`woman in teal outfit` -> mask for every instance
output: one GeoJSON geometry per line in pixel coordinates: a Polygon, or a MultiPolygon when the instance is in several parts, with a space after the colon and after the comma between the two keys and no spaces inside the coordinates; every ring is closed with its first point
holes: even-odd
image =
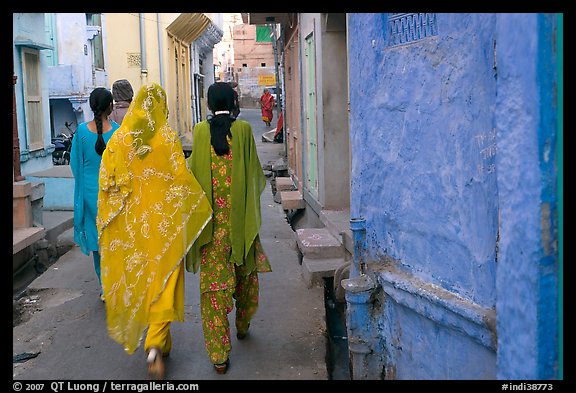
{"type": "MultiPolygon", "coordinates": [[[[95,272],[101,286],[100,267],[100,259],[96,223],[97,209],[99,172],[102,155],[108,141],[119,125],[115,122],[108,119],[113,107],[113,97],[110,91],[105,88],[99,87],[92,91],[89,98],[90,106],[94,114],[93,120],[79,124],[73,137],[72,144],[70,165],[75,179],[74,200],[74,240],[79,246],[82,252],[87,255],[93,254],[95,272]]],[[[100,292],[101,299],[103,301],[102,292],[100,292]]]]}

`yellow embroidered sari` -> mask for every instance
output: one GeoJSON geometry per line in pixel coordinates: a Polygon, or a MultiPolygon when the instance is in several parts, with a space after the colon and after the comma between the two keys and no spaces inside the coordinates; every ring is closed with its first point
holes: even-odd
{"type": "Polygon", "coordinates": [[[98,215],[97,222],[101,260],[102,282],[106,304],[108,334],[115,340],[123,345],[128,353],[133,353],[139,346],[145,330],[150,323],[183,321],[184,283],[166,285],[173,273],[182,276],[183,258],[205,226],[211,220],[212,211],[209,201],[196,179],[187,167],[178,134],[167,124],[167,108],[165,91],[158,84],[151,84],[141,88],[130,106],[122,124],[109,141],[102,158],[99,180],[98,215]],[[174,291],[174,296],[165,296],[164,291],[174,291]],[[149,311],[154,304],[154,313],[149,311]]]}

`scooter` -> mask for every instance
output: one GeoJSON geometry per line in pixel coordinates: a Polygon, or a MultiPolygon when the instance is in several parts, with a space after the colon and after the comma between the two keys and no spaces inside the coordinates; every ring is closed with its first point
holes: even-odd
{"type": "Polygon", "coordinates": [[[63,132],[58,135],[54,138],[52,138],[52,143],[56,147],[52,153],[53,165],[69,165],[70,161],[70,155],[71,151],[72,141],[74,134],[70,129],[71,123],[66,122],[65,124],[66,128],[70,131],[70,135],[63,132]]]}

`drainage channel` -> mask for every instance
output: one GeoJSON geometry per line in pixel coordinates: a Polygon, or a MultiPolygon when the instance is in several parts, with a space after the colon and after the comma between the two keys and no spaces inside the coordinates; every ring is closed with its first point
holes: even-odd
{"type": "MultiPolygon", "coordinates": [[[[324,285],[324,299],[326,323],[326,334],[327,338],[326,347],[326,362],[328,379],[333,380],[351,380],[351,366],[348,346],[346,322],[346,302],[338,301],[335,293],[334,282],[334,277],[326,277],[323,279],[324,285]]],[[[306,227],[305,209],[286,210],[286,220],[294,232],[301,227],[306,227]]],[[[272,182],[272,190],[276,202],[279,203],[279,199],[276,194],[275,182],[272,182]]]]}
{"type": "Polygon", "coordinates": [[[326,316],[327,334],[327,343],[326,360],[329,380],[351,380],[350,362],[346,326],[346,302],[337,302],[334,291],[333,277],[324,278],[324,299],[326,316]]]}

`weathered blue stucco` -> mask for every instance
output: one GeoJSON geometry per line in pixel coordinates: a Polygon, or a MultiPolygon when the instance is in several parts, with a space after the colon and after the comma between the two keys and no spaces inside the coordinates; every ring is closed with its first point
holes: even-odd
{"type": "Polygon", "coordinates": [[[396,379],[406,380],[423,379],[427,380],[432,379],[452,380],[465,379],[475,380],[488,379],[495,379],[495,373],[494,352],[470,339],[465,335],[452,329],[448,329],[427,318],[409,308],[401,307],[395,307],[393,316],[394,328],[402,338],[400,343],[395,352],[396,379]]]}
{"type": "Polygon", "coordinates": [[[496,93],[493,65],[494,15],[474,15],[437,14],[440,34],[409,45],[392,48],[385,48],[386,14],[360,14],[349,17],[351,121],[350,131],[353,144],[352,217],[358,214],[367,218],[367,233],[370,256],[376,260],[385,254],[398,260],[415,274],[468,297],[485,306],[494,306],[495,250],[497,231],[497,193],[494,157],[496,144],[493,115],[496,93]]]}
{"type": "Polygon", "coordinates": [[[506,15],[499,17],[498,30],[500,53],[498,64],[498,96],[496,113],[499,150],[497,160],[501,223],[500,261],[497,275],[498,345],[498,377],[505,379],[538,379],[555,378],[557,374],[557,289],[557,251],[556,151],[556,91],[553,85],[557,82],[554,47],[555,15],[506,15]]]}
{"type": "Polygon", "coordinates": [[[557,137],[556,150],[558,166],[557,180],[558,212],[558,291],[557,295],[558,303],[558,329],[559,333],[558,346],[558,379],[564,379],[563,374],[564,342],[564,333],[563,326],[564,322],[563,281],[563,183],[563,14],[557,14],[557,38],[556,42],[557,54],[556,60],[557,92],[556,108],[557,116],[556,123],[557,137]]]}
{"type": "Polygon", "coordinates": [[[384,291],[381,295],[382,311],[376,318],[386,355],[384,374],[401,379],[448,379],[537,378],[553,374],[556,317],[556,303],[544,299],[556,296],[554,246],[556,221],[554,139],[556,130],[553,101],[554,66],[551,39],[551,17],[532,14],[436,14],[437,35],[395,47],[386,47],[388,14],[348,14],[351,157],[352,155],[351,216],[366,218],[367,260],[378,267],[372,269],[384,291]],[[548,229],[546,246],[541,243],[542,223],[548,229]],[[550,258],[542,257],[548,249],[550,258]]]}

